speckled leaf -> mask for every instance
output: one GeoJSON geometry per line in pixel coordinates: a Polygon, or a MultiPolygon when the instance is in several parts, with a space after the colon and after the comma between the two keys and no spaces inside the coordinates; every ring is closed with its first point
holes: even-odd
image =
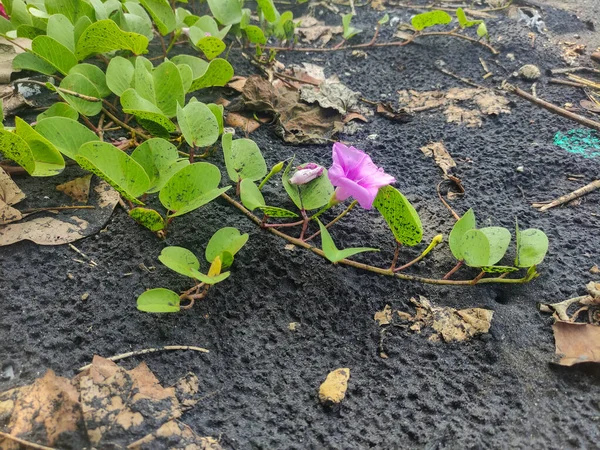
{"type": "Polygon", "coordinates": [[[380,249],[363,247],[357,248],[351,248],[340,250],[336,247],[332,238],[326,227],[317,219],[320,228],[321,234],[322,249],[327,259],[333,263],[336,263],[343,259],[348,258],[356,254],[364,252],[373,251],[378,252],[380,249]]]}
{"type": "Polygon", "coordinates": [[[28,52],[17,54],[13,60],[12,66],[15,71],[20,70],[28,70],[38,72],[47,75],[52,75],[56,73],[57,69],[53,65],[48,63],[42,58],[32,53],[28,52]]]}
{"type": "Polygon", "coordinates": [[[75,157],[78,164],[83,168],[97,175],[102,178],[112,186],[125,198],[136,204],[144,205],[137,198],[146,192],[150,184],[150,180],[142,167],[128,155],[116,147],[110,144],[102,142],[89,142],[81,146],[78,153],[75,157]]]}
{"type": "Polygon", "coordinates": [[[137,55],[147,52],[148,38],[140,34],[122,31],[112,19],[106,19],[94,23],[85,29],[76,44],[76,54],[78,59],[82,60],[93,54],[104,53],[115,50],[129,50],[137,55]]]}
{"type": "Polygon", "coordinates": [[[485,234],[488,240],[489,246],[489,259],[486,266],[493,266],[502,259],[510,243],[511,235],[507,229],[502,227],[487,227],[479,229],[479,231],[485,234]]]}
{"type": "Polygon", "coordinates": [[[174,217],[182,215],[194,210],[203,205],[208,203],[230,188],[229,187],[219,189],[218,186],[220,182],[221,176],[220,170],[215,166],[209,163],[201,163],[190,164],[174,174],[160,191],[159,198],[163,206],[173,213],[168,217],[174,217]]]}
{"type": "Polygon", "coordinates": [[[464,260],[466,264],[472,267],[480,267],[493,265],[489,263],[490,259],[490,245],[486,235],[479,230],[475,229],[471,229],[464,234],[461,242],[461,246],[464,260]]]}
{"type": "Polygon", "coordinates": [[[229,178],[235,183],[243,179],[254,181],[262,179],[267,173],[267,165],[257,144],[253,141],[249,139],[241,139],[233,140],[232,135],[228,133],[223,136],[222,143],[224,158],[229,178]]]}
{"type": "Polygon", "coordinates": [[[273,0],[257,0],[258,5],[260,8],[265,18],[269,22],[274,22],[277,20],[278,14],[276,9],[273,3],[273,0]]]}
{"type": "Polygon", "coordinates": [[[52,106],[42,113],[39,114],[36,119],[36,123],[46,118],[55,117],[64,117],[69,118],[73,120],[78,120],[79,116],[78,112],[69,105],[68,103],[59,102],[52,105],[52,106]]]}
{"type": "Polygon", "coordinates": [[[235,24],[240,22],[242,15],[242,11],[241,2],[238,0],[207,0],[209,6],[213,16],[221,23],[224,25],[235,24]]]}
{"type": "Polygon", "coordinates": [[[548,238],[544,232],[538,229],[528,229],[520,231],[517,224],[516,230],[517,256],[514,264],[519,267],[531,267],[540,264],[544,259],[549,247],[549,242],[548,238]]]}
{"type": "Polygon", "coordinates": [[[465,233],[470,230],[476,228],[476,222],[475,215],[472,209],[469,209],[455,224],[449,235],[449,245],[452,253],[457,260],[462,261],[463,259],[462,239],[465,233]]]}
{"type": "Polygon", "coordinates": [[[208,242],[205,252],[205,258],[211,264],[218,256],[223,260],[221,257],[224,252],[229,252],[233,257],[243,247],[249,238],[249,234],[241,234],[238,229],[231,227],[225,227],[216,231],[208,242]]]}
{"type": "MultiPolygon", "coordinates": [[[[72,91],[81,94],[95,98],[100,99],[100,94],[94,84],[87,78],[79,73],[74,73],[66,76],[60,83],[60,88],[72,91]]],[[[58,94],[75,109],[81,114],[87,116],[93,116],[98,114],[102,108],[102,101],[89,101],[74,95],[68,94],[59,90],[58,94]]]]}
{"type": "Polygon", "coordinates": [[[212,60],[221,54],[226,48],[225,43],[220,39],[213,36],[206,36],[199,40],[200,41],[195,42],[195,46],[199,48],[204,54],[208,60],[212,60]]]}
{"type": "Polygon", "coordinates": [[[170,132],[174,132],[177,129],[174,123],[162,113],[158,107],[149,101],[140,97],[138,93],[133,89],[128,89],[121,95],[120,100],[124,112],[135,116],[139,123],[145,128],[152,132],[155,136],[168,137],[170,132]]]}
{"type": "Polygon", "coordinates": [[[51,117],[41,120],[39,120],[35,127],[36,131],[47,139],[62,153],[70,158],[74,159],[80,148],[85,143],[98,140],[97,135],[80,123],[70,118],[62,117],[51,117]]]}
{"type": "Polygon", "coordinates": [[[4,157],[14,161],[26,170],[30,175],[35,171],[35,162],[31,150],[25,141],[14,133],[2,129],[0,132],[0,147],[2,150],[4,157]]]}
{"type": "MultiPolygon", "coordinates": [[[[65,162],[61,154],[52,143],[36,131],[28,124],[19,117],[15,117],[15,134],[25,141],[31,153],[31,157],[34,162],[33,171],[28,173],[33,176],[54,176],[61,172],[65,166],[65,162]]],[[[3,148],[2,150],[8,158],[10,157],[3,148]]]]}
{"type": "Polygon", "coordinates": [[[486,38],[489,40],[489,35],[486,24],[483,22],[481,22],[478,27],[477,29],[477,33],[479,37],[486,38]]]}
{"type": "Polygon", "coordinates": [[[506,266],[485,266],[481,268],[484,272],[489,273],[507,273],[514,272],[520,270],[516,267],[506,266]]]}
{"type": "Polygon", "coordinates": [[[94,85],[98,92],[101,98],[107,97],[111,94],[111,90],[107,86],[105,73],[98,67],[94,65],[86,63],[82,63],[75,66],[69,71],[69,76],[70,74],[79,73],[85,77],[94,85]]]}
{"type": "Polygon", "coordinates": [[[152,209],[138,207],[130,210],[129,215],[137,222],[141,225],[147,228],[153,232],[159,231],[164,229],[166,225],[164,220],[162,216],[156,211],[152,209]]]}
{"type": "Polygon", "coordinates": [[[263,196],[257,185],[252,181],[248,179],[243,179],[240,184],[240,198],[243,205],[251,211],[252,211],[258,207],[264,207],[266,204],[263,196]]]}
{"type": "Polygon", "coordinates": [[[290,173],[293,166],[294,160],[292,159],[288,164],[282,175],[282,183],[289,196],[299,209],[312,210],[319,208],[327,204],[333,195],[334,189],[327,175],[326,168],[321,176],[304,185],[293,185],[288,182],[291,177],[290,173]]]}
{"type": "Polygon", "coordinates": [[[183,108],[177,105],[177,118],[180,129],[188,145],[195,147],[206,147],[215,143],[219,136],[219,126],[216,117],[206,104],[199,102],[190,102],[183,108]]]}
{"type": "Polygon", "coordinates": [[[244,32],[245,32],[249,41],[256,44],[264,45],[267,41],[263,31],[261,28],[255,25],[249,25],[244,28],[244,32]]]}
{"type": "Polygon", "coordinates": [[[296,213],[282,208],[270,206],[258,206],[257,208],[261,210],[265,215],[274,218],[296,218],[300,216],[296,213]]]}
{"type": "Polygon", "coordinates": [[[392,186],[386,186],[379,189],[378,194],[375,199],[373,205],[380,212],[390,228],[397,242],[409,246],[414,246],[418,244],[422,241],[423,231],[421,221],[417,212],[404,195],[392,186]]]}
{"type": "Polygon", "coordinates": [[[195,78],[188,92],[192,92],[203,88],[219,86],[224,86],[233,76],[234,72],[230,63],[224,59],[218,58],[210,62],[206,70],[199,78],[195,78]]]}
{"type": "Polygon", "coordinates": [[[137,298],[137,309],[144,312],[155,313],[165,313],[180,312],[180,299],[178,294],[173,291],[163,288],[154,288],[156,289],[147,290],[137,298]]]}
{"type": "Polygon", "coordinates": [[[48,36],[39,36],[32,40],[31,46],[32,52],[54,67],[65,76],[72,67],[76,65],[78,61],[75,55],[66,47],[54,39],[48,36]]]}
{"type": "Polygon", "coordinates": [[[132,152],[131,157],[143,167],[150,179],[150,186],[146,192],[151,193],[158,192],[175,173],[185,166],[189,165],[189,160],[180,158],[176,147],[165,139],[155,138],[146,141],[140,145],[132,152]]]}
{"type": "Polygon", "coordinates": [[[132,87],[134,75],[134,67],[131,61],[119,56],[116,56],[111,59],[106,71],[106,83],[109,89],[118,96],[120,96],[128,89],[132,87]]]}
{"type": "Polygon", "coordinates": [[[443,24],[447,24],[452,21],[452,17],[447,13],[443,11],[439,10],[435,10],[416,15],[411,19],[411,23],[414,28],[419,31],[432,26],[443,24]]]}
{"type": "Polygon", "coordinates": [[[175,14],[171,6],[167,0],[140,0],[140,2],[148,12],[152,18],[159,32],[164,36],[173,31],[176,26],[175,14]]]}

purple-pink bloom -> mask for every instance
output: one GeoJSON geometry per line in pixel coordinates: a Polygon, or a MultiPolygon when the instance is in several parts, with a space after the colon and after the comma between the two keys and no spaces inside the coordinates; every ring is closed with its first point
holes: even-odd
{"type": "Polygon", "coordinates": [[[343,201],[352,196],[360,205],[363,209],[371,209],[374,200],[380,188],[395,182],[395,178],[385,173],[382,168],[377,167],[366,153],[351,146],[348,147],[338,142],[333,145],[333,155],[332,153],[333,164],[328,173],[329,178],[333,185],[337,188],[335,194],[336,200],[343,201]]]}
{"type": "Polygon", "coordinates": [[[0,15],[8,20],[10,20],[10,18],[6,12],[4,7],[0,2],[0,15]]]}
{"type": "Polygon", "coordinates": [[[307,163],[297,167],[297,169],[293,176],[289,179],[289,183],[295,185],[303,185],[315,179],[323,174],[324,168],[315,163],[307,163]]]}

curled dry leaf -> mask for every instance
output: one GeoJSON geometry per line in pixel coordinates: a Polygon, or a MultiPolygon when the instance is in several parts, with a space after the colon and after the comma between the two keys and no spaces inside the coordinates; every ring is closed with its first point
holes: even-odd
{"type": "Polygon", "coordinates": [[[382,103],[378,103],[376,109],[376,113],[392,121],[407,122],[413,117],[407,110],[403,108],[397,109],[393,107],[391,103],[387,102],[382,103]]]}
{"type": "Polygon", "coordinates": [[[300,99],[308,103],[317,103],[323,108],[331,108],[342,114],[346,114],[350,110],[356,108],[358,104],[360,93],[351,90],[336,79],[327,79],[318,86],[309,84],[305,85],[300,88],[300,99]]]}
{"type": "Polygon", "coordinates": [[[421,150],[427,157],[434,158],[435,163],[439,166],[442,170],[445,176],[451,175],[452,169],[456,167],[456,163],[455,162],[447,150],[442,142],[434,142],[436,143],[431,143],[421,148],[421,150]]]}
{"type": "Polygon", "coordinates": [[[301,24],[295,28],[295,32],[298,36],[300,41],[318,46],[325,46],[332,39],[334,35],[343,33],[343,26],[329,26],[322,22],[311,16],[303,16],[298,19],[301,24]]]}
{"type": "Polygon", "coordinates": [[[333,406],[339,404],[344,398],[347,390],[348,382],[350,375],[350,368],[339,368],[329,373],[325,381],[321,385],[319,389],[319,401],[325,406],[333,406]]]}
{"type": "Polygon", "coordinates": [[[247,133],[252,133],[261,126],[261,123],[251,118],[247,118],[241,114],[234,112],[228,112],[225,118],[225,121],[227,126],[239,129],[247,133]]]}
{"type": "Polygon", "coordinates": [[[588,362],[600,362],[600,326],[588,324],[557,321],[553,326],[556,350],[556,354],[561,356],[559,364],[565,366],[570,366],[581,363],[588,362]]]}

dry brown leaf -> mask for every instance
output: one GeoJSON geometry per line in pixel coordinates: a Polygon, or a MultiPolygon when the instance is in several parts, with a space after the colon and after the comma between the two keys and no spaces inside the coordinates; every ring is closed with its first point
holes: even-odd
{"type": "Polygon", "coordinates": [[[468,127],[480,127],[482,123],[482,116],[489,115],[510,114],[509,99],[491,90],[475,88],[452,88],[447,91],[422,91],[406,90],[398,91],[400,104],[410,111],[426,110],[444,106],[446,107],[444,111],[448,122],[459,124],[463,123],[468,127]]]}
{"type": "Polygon", "coordinates": [[[376,109],[376,113],[392,121],[407,122],[412,116],[407,110],[403,109],[397,109],[392,106],[388,101],[384,103],[378,103],[376,109]]]}
{"type": "Polygon", "coordinates": [[[75,179],[57,186],[56,190],[62,192],[77,202],[86,203],[88,202],[92,174],[88,174],[88,175],[81,177],[75,179]]]}
{"type": "Polygon", "coordinates": [[[325,46],[332,39],[333,35],[343,33],[343,26],[330,26],[322,22],[311,16],[302,16],[297,20],[300,21],[300,25],[294,29],[300,41],[318,46],[325,46]]]}
{"type": "Polygon", "coordinates": [[[374,320],[378,322],[379,326],[387,325],[391,323],[392,319],[392,308],[387,303],[382,311],[380,311],[376,312],[374,316],[374,320]]]}
{"type": "Polygon", "coordinates": [[[251,118],[248,118],[238,113],[234,112],[228,112],[225,118],[226,125],[232,127],[240,129],[247,133],[252,133],[261,126],[261,123],[251,118]]]}
{"type": "Polygon", "coordinates": [[[221,450],[222,448],[216,439],[209,437],[202,437],[198,435],[187,425],[177,421],[172,420],[162,425],[158,430],[127,446],[128,449],[135,450],[149,450],[159,448],[167,448],[170,450],[221,450]]]}
{"type": "Polygon", "coordinates": [[[120,197],[117,191],[102,180],[94,189],[94,202],[97,206],[95,209],[64,211],[59,215],[60,219],[55,216],[41,217],[16,223],[0,226],[0,247],[24,240],[29,240],[40,245],[60,245],[72,242],[91,235],[99,231],[110,217],[120,197]]]}
{"type": "Polygon", "coordinates": [[[0,200],[4,201],[8,205],[14,205],[23,200],[26,196],[20,188],[16,184],[8,174],[0,167],[0,200]]]}
{"type": "Polygon", "coordinates": [[[600,326],[588,324],[566,322],[562,321],[558,321],[553,325],[553,329],[555,340],[556,354],[561,356],[559,364],[565,366],[570,366],[581,363],[588,362],[600,362],[600,326]]]}
{"type": "Polygon", "coordinates": [[[352,112],[344,116],[343,120],[342,120],[344,124],[349,122],[353,120],[359,120],[363,122],[368,123],[368,119],[361,114],[357,112],[352,112]]]}
{"type": "Polygon", "coordinates": [[[353,91],[337,80],[327,79],[318,86],[309,84],[305,85],[300,88],[300,99],[308,103],[317,103],[323,108],[331,108],[337,110],[340,114],[345,114],[349,111],[357,107],[360,95],[360,93],[353,91]]]}
{"type": "Polygon", "coordinates": [[[436,164],[442,169],[443,173],[447,176],[451,174],[452,169],[456,167],[456,163],[450,155],[442,142],[435,142],[437,143],[432,143],[420,148],[421,150],[427,157],[433,157],[436,164]]]}
{"type": "Polygon", "coordinates": [[[331,406],[339,404],[344,398],[347,390],[348,382],[350,375],[350,368],[341,368],[333,371],[328,374],[325,381],[321,385],[319,389],[319,399],[322,404],[326,406],[331,406]]]}
{"type": "Polygon", "coordinates": [[[595,265],[590,269],[590,273],[595,274],[600,274],[600,267],[597,266],[599,265],[595,265]]]}
{"type": "Polygon", "coordinates": [[[21,220],[23,217],[20,211],[10,206],[0,199],[0,225],[4,225],[13,222],[21,220]]]}
{"type": "Polygon", "coordinates": [[[199,389],[199,381],[197,376],[190,372],[180,379],[175,385],[175,395],[184,409],[191,409],[199,400],[197,396],[199,389]]]}
{"type": "Polygon", "coordinates": [[[10,84],[12,72],[13,74],[12,62],[16,55],[25,51],[22,47],[30,48],[31,39],[19,38],[15,39],[15,42],[21,46],[15,45],[5,38],[0,38],[0,84],[10,84]]]}
{"type": "Polygon", "coordinates": [[[386,8],[385,4],[385,0],[372,0],[371,3],[371,7],[376,10],[379,11],[384,11],[386,8]]]}
{"type": "Polygon", "coordinates": [[[234,76],[227,84],[226,86],[235,90],[241,93],[242,92],[247,79],[246,77],[238,76],[234,76]]]}

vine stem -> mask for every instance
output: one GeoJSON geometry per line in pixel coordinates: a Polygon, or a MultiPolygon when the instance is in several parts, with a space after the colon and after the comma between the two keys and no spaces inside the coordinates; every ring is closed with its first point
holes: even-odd
{"type": "MultiPolygon", "coordinates": [[[[501,278],[484,278],[476,280],[451,280],[437,279],[408,275],[400,273],[396,273],[389,269],[385,269],[347,259],[342,259],[337,263],[344,265],[372,272],[381,275],[388,276],[404,280],[436,285],[445,285],[468,286],[476,284],[496,283],[515,284],[524,284],[530,280],[526,277],[517,279],[501,278]]],[[[308,250],[324,258],[326,254],[320,249],[315,247],[300,239],[292,237],[274,228],[266,228],[267,231],[297,246],[308,250]]],[[[226,194],[222,192],[221,197],[244,214],[253,222],[260,227],[263,221],[238,202],[226,194]]]]}
{"type": "Polygon", "coordinates": [[[152,138],[151,137],[142,132],[141,132],[126,124],[111,113],[105,108],[103,106],[102,111],[102,112],[118,125],[136,135],[144,139],[144,140],[148,140],[152,138]]]}
{"type": "MultiPolygon", "coordinates": [[[[328,229],[350,212],[358,203],[355,199],[346,209],[325,226],[328,229]]],[[[320,230],[315,233],[304,240],[308,241],[316,237],[321,234],[320,230]]],[[[312,217],[311,216],[311,220],[317,217],[317,215],[316,215],[312,217]]]]}

